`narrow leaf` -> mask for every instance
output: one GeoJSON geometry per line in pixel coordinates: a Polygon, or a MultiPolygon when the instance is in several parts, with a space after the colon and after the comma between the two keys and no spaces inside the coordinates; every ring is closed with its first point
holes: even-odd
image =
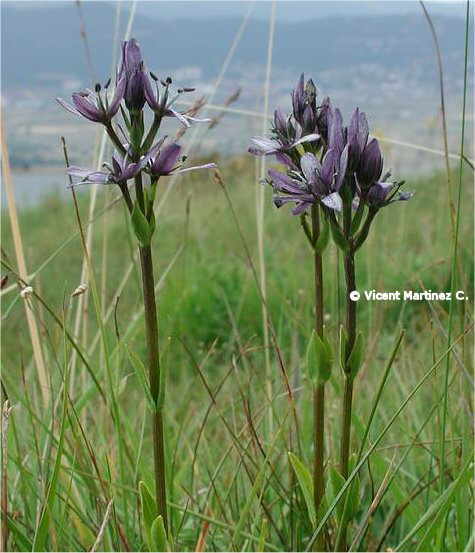
{"type": "Polygon", "coordinates": [[[134,232],[137,238],[142,246],[146,246],[150,244],[152,233],[149,223],[140,208],[136,201],[131,215],[131,221],[134,232]]]}
{"type": "Polygon", "coordinates": [[[316,516],[314,500],[314,492],[312,476],[310,472],[300,460],[292,452],[288,452],[289,459],[297,478],[301,490],[305,501],[310,522],[313,527],[316,525],[316,516]]]}
{"type": "Polygon", "coordinates": [[[153,522],[151,528],[151,551],[160,552],[166,552],[170,551],[162,515],[158,515],[153,522]]]}
{"type": "Polygon", "coordinates": [[[142,520],[145,539],[151,551],[153,551],[151,540],[151,533],[152,525],[157,516],[157,509],[155,500],[145,483],[142,480],[139,484],[139,491],[141,500],[142,516],[142,520]]]}

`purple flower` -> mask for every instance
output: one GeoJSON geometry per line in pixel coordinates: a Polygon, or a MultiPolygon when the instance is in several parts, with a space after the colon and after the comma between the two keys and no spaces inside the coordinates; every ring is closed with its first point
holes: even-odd
{"type": "Polygon", "coordinates": [[[390,173],[387,173],[381,181],[375,182],[371,185],[364,198],[369,205],[378,209],[397,201],[407,201],[413,196],[413,192],[399,192],[405,181],[397,182],[387,182],[386,179],[390,177],[390,173]]]}
{"type": "Polygon", "coordinates": [[[270,182],[275,192],[274,203],[278,207],[290,202],[295,203],[296,207],[291,211],[295,215],[299,215],[306,211],[311,205],[319,201],[328,208],[338,211],[342,209],[342,200],[339,193],[346,171],[347,155],[346,147],[340,156],[334,151],[330,150],[326,153],[321,164],[315,155],[311,153],[305,153],[301,158],[300,165],[300,171],[291,170],[288,174],[281,173],[273,169],[268,171],[270,182]]]}
{"type": "Polygon", "coordinates": [[[286,119],[281,110],[277,109],[274,113],[274,122],[272,130],[274,138],[258,137],[251,137],[251,145],[248,150],[251,154],[260,156],[265,155],[274,155],[280,153],[284,153],[288,152],[298,145],[309,142],[314,142],[319,139],[319,135],[314,133],[303,136],[301,126],[293,124],[289,117],[286,119]]]}
{"type": "Polygon", "coordinates": [[[380,179],[383,168],[383,157],[377,139],[373,139],[368,142],[364,148],[361,154],[358,167],[356,171],[357,184],[363,189],[368,189],[372,184],[380,179]]]}
{"type": "Polygon", "coordinates": [[[149,162],[156,154],[163,143],[166,137],[163,137],[146,155],[141,158],[139,162],[132,162],[128,153],[123,157],[114,153],[112,157],[112,165],[103,164],[107,171],[98,171],[82,168],[75,166],[70,166],[67,171],[70,176],[79,179],[75,184],[114,184],[123,183],[135,177],[149,162]]]}
{"type": "Polygon", "coordinates": [[[134,39],[122,43],[122,60],[119,74],[126,79],[126,88],[124,97],[127,108],[130,110],[140,111],[143,107],[145,103],[145,92],[144,92],[146,76],[144,72],[144,66],[142,56],[138,42],[134,39]]]}
{"type": "Polygon", "coordinates": [[[141,168],[139,163],[128,163],[125,158],[121,158],[114,153],[112,160],[112,168],[108,165],[104,164],[104,167],[108,169],[107,171],[96,171],[75,166],[69,167],[67,171],[70,176],[79,179],[75,184],[116,184],[125,182],[135,176],[139,172],[141,168]]]}
{"type": "Polygon", "coordinates": [[[343,183],[346,172],[347,160],[347,149],[345,148],[340,156],[335,150],[328,150],[325,154],[321,164],[315,155],[307,152],[301,159],[301,164],[302,172],[307,183],[323,204],[331,209],[340,211],[342,207],[342,202],[339,191],[343,183]]]}
{"type": "Polygon", "coordinates": [[[306,105],[305,102],[304,74],[302,73],[298,81],[296,86],[291,93],[292,101],[293,115],[296,121],[303,125],[303,118],[306,105]]]}
{"type": "Polygon", "coordinates": [[[153,78],[155,85],[155,93],[148,77],[145,74],[144,79],[144,92],[146,101],[150,108],[158,115],[162,117],[174,117],[180,121],[185,127],[190,127],[193,122],[211,122],[211,119],[207,118],[198,118],[192,117],[184,113],[181,113],[171,108],[173,101],[168,103],[168,89],[172,79],[168,79],[165,83],[165,90],[161,97],[158,86],[158,80],[154,75],[153,78]]]}
{"type": "Polygon", "coordinates": [[[354,170],[358,165],[360,157],[367,143],[369,132],[368,124],[365,113],[361,113],[357,107],[352,116],[347,132],[348,154],[349,166],[354,170]]]}
{"type": "Polygon", "coordinates": [[[74,114],[82,116],[91,121],[104,124],[108,124],[117,112],[124,96],[126,85],[126,81],[125,77],[119,75],[113,97],[109,104],[107,93],[108,86],[104,87],[104,95],[101,94],[101,86],[97,84],[95,93],[89,90],[72,94],[72,99],[74,106],[70,105],[61,98],[57,98],[58,103],[67,110],[74,114]]]}
{"type": "Polygon", "coordinates": [[[317,201],[315,194],[308,187],[306,182],[300,178],[295,178],[270,168],[268,172],[269,177],[269,181],[273,188],[275,193],[274,198],[274,204],[278,207],[290,202],[296,204],[296,207],[292,210],[292,214],[299,215],[306,211],[309,207],[317,201]]]}
{"type": "Polygon", "coordinates": [[[185,168],[181,168],[179,161],[182,147],[176,143],[173,143],[159,150],[150,160],[150,174],[154,177],[166,176],[175,173],[182,173],[194,170],[215,168],[216,164],[212,163],[185,168]]]}
{"type": "Polygon", "coordinates": [[[328,147],[339,153],[343,151],[346,143],[345,130],[343,127],[343,119],[340,110],[337,108],[331,110],[328,117],[329,123],[329,128],[328,147]]]}
{"type": "Polygon", "coordinates": [[[315,85],[312,79],[309,79],[305,84],[304,74],[302,74],[296,86],[292,92],[292,103],[294,120],[298,122],[302,129],[302,135],[317,133],[317,110],[316,99],[317,93],[315,85]]]}
{"type": "Polygon", "coordinates": [[[328,144],[328,135],[331,115],[332,111],[332,107],[331,102],[328,96],[324,98],[324,99],[319,109],[317,117],[317,128],[320,135],[326,144],[328,144]]]}

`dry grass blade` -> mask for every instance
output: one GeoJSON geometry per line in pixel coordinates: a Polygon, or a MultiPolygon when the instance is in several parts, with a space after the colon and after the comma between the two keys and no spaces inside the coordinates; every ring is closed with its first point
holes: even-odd
{"type": "MultiPolygon", "coordinates": [[[[260,174],[256,184],[256,214],[259,273],[259,282],[260,292],[263,298],[262,305],[262,324],[263,328],[267,395],[270,403],[273,394],[272,389],[272,381],[270,359],[267,304],[266,279],[266,271],[264,249],[264,212],[265,190],[260,181],[265,178],[266,164],[266,157],[262,156],[260,163],[260,174]]],[[[263,118],[262,135],[266,135],[269,109],[269,102],[270,80],[271,75],[275,25],[276,1],[274,0],[272,5],[269,22],[269,32],[267,54],[267,59],[264,90],[264,101],[263,118]]],[[[268,430],[272,434],[273,420],[272,405],[270,404],[268,415],[268,430]]]]}
{"type": "Polygon", "coordinates": [[[7,466],[8,464],[7,449],[8,444],[7,437],[9,418],[12,408],[9,404],[9,400],[6,400],[3,405],[1,425],[1,446],[2,456],[1,501],[2,514],[1,533],[0,544],[1,542],[2,551],[7,551],[8,537],[8,489],[7,466]]]}
{"type": "Polygon", "coordinates": [[[435,27],[431,18],[423,1],[420,0],[420,4],[429,25],[433,40],[436,52],[439,76],[440,97],[442,121],[442,130],[444,145],[444,153],[447,176],[447,186],[448,200],[450,211],[452,230],[454,233],[455,221],[455,208],[452,199],[452,190],[450,172],[449,154],[448,147],[448,135],[446,119],[444,84],[444,76],[441,52],[435,27]]]}
{"type": "Polygon", "coordinates": [[[392,460],[380,486],[377,491],[375,496],[360,526],[357,531],[349,549],[349,551],[354,551],[367,527],[371,518],[375,512],[379,505],[385,493],[390,482],[391,471],[393,466],[393,462],[392,460]]]}
{"type": "Polygon", "coordinates": [[[91,553],[97,550],[103,538],[104,533],[112,511],[113,499],[111,499],[108,504],[106,510],[103,520],[96,539],[93,545],[90,550],[91,553]]]}
{"type": "MultiPolygon", "coordinates": [[[[13,184],[11,176],[8,149],[6,141],[6,135],[4,127],[4,119],[2,115],[0,135],[1,139],[2,165],[3,181],[7,198],[8,210],[19,276],[26,281],[28,277],[21,233],[18,218],[13,184]]],[[[25,309],[28,327],[42,396],[45,405],[49,404],[50,393],[47,374],[40,339],[37,323],[30,305],[25,301],[25,309]]]]}
{"type": "MultiPolygon", "coordinates": [[[[210,523],[209,520],[204,520],[201,529],[195,548],[195,553],[200,553],[205,551],[206,541],[206,540],[209,530],[210,523]]],[[[212,514],[207,509],[206,515],[209,516],[212,514]]]]}

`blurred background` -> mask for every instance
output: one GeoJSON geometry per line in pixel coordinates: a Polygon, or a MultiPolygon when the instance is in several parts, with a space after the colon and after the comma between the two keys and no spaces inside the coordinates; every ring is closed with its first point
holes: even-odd
{"type": "MultiPolygon", "coordinates": [[[[220,113],[219,108],[234,94],[240,93],[218,125],[194,138],[200,154],[217,153],[225,157],[245,153],[249,135],[262,134],[262,115],[272,9],[272,2],[195,1],[71,2],[42,2],[8,1],[2,3],[2,104],[5,115],[11,165],[14,169],[17,201],[21,204],[36,202],[41,195],[64,191],[63,160],[58,137],[66,134],[74,156],[73,163],[90,163],[91,141],[95,140],[89,124],[63,111],[54,100],[58,96],[68,98],[72,92],[106,81],[117,58],[120,41],[130,25],[132,33],[141,43],[149,69],[162,77],[171,75],[178,86],[194,86],[198,92],[185,98],[191,102],[204,95],[211,105],[202,111],[212,117],[220,113]]],[[[322,95],[329,94],[346,116],[357,105],[369,114],[372,131],[383,139],[387,163],[397,174],[403,162],[404,174],[432,173],[444,166],[438,70],[433,39],[420,4],[412,1],[334,2],[298,2],[278,1],[275,6],[269,94],[269,105],[289,109],[291,88],[302,71],[313,77],[322,95]]],[[[460,2],[429,2],[427,6],[435,26],[442,54],[449,151],[456,152],[459,145],[460,118],[463,86],[464,4],[460,2]]],[[[472,108],[469,104],[467,111],[470,124],[472,108]]],[[[471,152],[471,132],[466,152],[471,152]]]]}

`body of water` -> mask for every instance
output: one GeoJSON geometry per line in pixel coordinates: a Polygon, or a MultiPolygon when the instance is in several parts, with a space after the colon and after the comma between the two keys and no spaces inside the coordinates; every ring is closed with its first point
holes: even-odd
{"type": "MultiPolygon", "coordinates": [[[[68,179],[63,168],[39,168],[41,169],[21,170],[12,170],[12,178],[16,203],[20,208],[34,205],[48,197],[55,196],[65,198],[70,193],[67,187],[68,183],[68,179]]],[[[7,199],[4,185],[3,184],[1,197],[3,209],[7,207],[7,199]]]]}

